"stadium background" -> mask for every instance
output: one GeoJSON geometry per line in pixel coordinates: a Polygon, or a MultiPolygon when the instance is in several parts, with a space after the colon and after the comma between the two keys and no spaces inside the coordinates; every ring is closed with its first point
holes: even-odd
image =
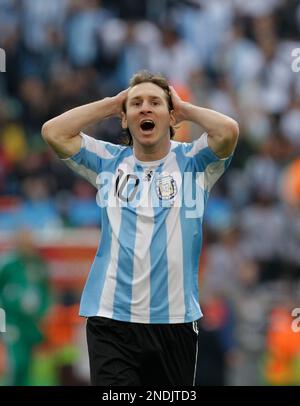
{"type": "MultiPolygon", "coordinates": [[[[126,87],[129,77],[142,67],[166,75],[183,98],[229,115],[240,123],[240,140],[230,169],[214,188],[205,215],[204,240],[200,273],[200,299],[205,316],[201,323],[197,385],[300,385],[300,333],[292,330],[291,310],[300,306],[300,73],[292,69],[292,50],[300,47],[300,2],[293,0],[209,0],[50,0],[0,0],[0,47],[6,51],[6,73],[0,73],[0,259],[4,261],[15,247],[16,238],[29,229],[46,265],[41,271],[48,275],[51,297],[40,324],[44,339],[34,350],[30,363],[29,385],[88,384],[88,372],[83,321],[77,315],[80,292],[98,243],[99,229],[95,190],[83,180],[76,177],[56,158],[41,138],[41,126],[47,120],[73,107],[114,94],[126,87]]],[[[121,134],[118,119],[111,119],[85,131],[90,135],[117,143],[121,134]]],[[[10,355],[5,351],[5,340],[10,337],[9,331],[0,334],[0,384],[9,384],[8,364],[10,355]]],[[[197,128],[184,123],[177,132],[176,139],[190,141],[201,134],[197,128]]],[[[0,284],[0,308],[3,288],[0,284]]]]}

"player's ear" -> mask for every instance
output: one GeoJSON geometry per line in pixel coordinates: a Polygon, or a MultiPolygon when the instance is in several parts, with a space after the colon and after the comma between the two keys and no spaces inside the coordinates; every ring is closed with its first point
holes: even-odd
{"type": "Polygon", "coordinates": [[[122,110],[121,115],[121,125],[123,129],[127,129],[128,128],[127,119],[126,112],[125,114],[122,110]]]}
{"type": "Polygon", "coordinates": [[[170,110],[170,126],[175,126],[176,124],[176,116],[174,110],[170,110]]]}

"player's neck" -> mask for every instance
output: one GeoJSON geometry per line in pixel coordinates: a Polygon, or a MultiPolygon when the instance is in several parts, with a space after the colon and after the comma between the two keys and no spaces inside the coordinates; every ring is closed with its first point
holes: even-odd
{"type": "Polygon", "coordinates": [[[171,143],[169,139],[168,142],[166,142],[162,144],[150,146],[146,146],[146,147],[139,144],[134,143],[133,147],[134,151],[134,156],[135,156],[137,160],[142,161],[148,162],[153,161],[157,161],[162,159],[167,156],[169,152],[171,147],[171,143]]]}

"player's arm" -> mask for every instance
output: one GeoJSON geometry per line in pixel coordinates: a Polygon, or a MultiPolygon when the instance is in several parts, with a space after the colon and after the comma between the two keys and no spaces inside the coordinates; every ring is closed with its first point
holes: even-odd
{"type": "Polygon", "coordinates": [[[72,109],[46,122],[42,128],[42,136],[44,139],[61,158],[67,158],[77,153],[81,147],[81,141],[80,132],[86,127],[104,119],[113,116],[120,115],[123,103],[126,99],[127,95],[127,90],[125,90],[113,97],[108,97],[101,100],[72,109]]]}
{"type": "Polygon", "coordinates": [[[170,87],[175,114],[177,122],[184,121],[191,121],[201,126],[208,133],[208,144],[215,154],[221,158],[226,158],[232,153],[236,145],[239,133],[238,123],[230,117],[210,109],[199,107],[187,102],[182,101],[174,89],[175,88],[170,87]]]}

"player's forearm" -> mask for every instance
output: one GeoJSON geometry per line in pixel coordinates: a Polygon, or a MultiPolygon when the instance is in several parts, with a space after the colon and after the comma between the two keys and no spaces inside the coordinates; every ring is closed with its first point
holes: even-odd
{"type": "Polygon", "coordinates": [[[237,125],[236,121],[229,117],[213,110],[196,106],[190,103],[185,103],[184,109],[185,115],[185,119],[199,125],[205,129],[208,134],[217,134],[221,135],[233,129],[231,128],[237,125]]]}
{"type": "Polygon", "coordinates": [[[88,126],[118,113],[116,102],[112,96],[104,99],[72,109],[50,120],[43,125],[42,133],[45,138],[53,136],[53,137],[60,138],[69,139],[76,136],[81,131],[88,126]]]}
{"type": "Polygon", "coordinates": [[[214,151],[220,155],[220,157],[226,156],[232,152],[236,144],[239,132],[238,125],[236,121],[229,117],[213,110],[196,106],[190,103],[185,103],[183,108],[185,120],[191,121],[200,126],[207,132],[210,146],[212,147],[214,151]]]}

